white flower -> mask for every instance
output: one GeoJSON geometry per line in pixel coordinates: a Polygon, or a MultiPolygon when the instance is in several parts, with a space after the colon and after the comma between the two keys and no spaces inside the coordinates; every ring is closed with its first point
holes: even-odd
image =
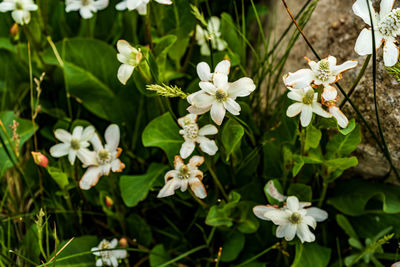
{"type": "MultiPolygon", "coordinates": [[[[116,9],[120,11],[122,11],[128,9],[129,11],[136,10],[137,10],[140,15],[146,15],[147,13],[147,4],[151,1],[149,0],[124,0],[122,1],[116,5],[116,9]]],[[[172,0],[154,0],[157,2],[161,4],[170,5],[172,4],[172,0]]]]}
{"type": "Polygon", "coordinates": [[[96,262],[96,266],[110,266],[117,267],[118,265],[118,261],[119,259],[123,259],[127,257],[127,252],[125,249],[107,250],[109,249],[113,249],[117,247],[118,243],[117,239],[115,238],[110,242],[105,239],[101,241],[97,247],[92,247],[91,252],[92,250],[94,255],[99,257],[96,262]],[[97,251],[99,250],[106,250],[104,251],[97,251]]]}
{"type": "Polygon", "coordinates": [[[83,19],[88,19],[92,18],[93,14],[100,10],[101,10],[105,9],[108,5],[109,4],[109,0],[66,0],[66,12],[75,11],[79,11],[80,14],[83,19]]]}
{"type": "Polygon", "coordinates": [[[95,134],[95,130],[93,126],[88,126],[84,130],[82,126],[78,126],[73,129],[72,135],[65,130],[61,129],[57,129],[54,133],[56,138],[62,142],[51,147],[50,152],[51,156],[58,158],[67,155],[70,162],[73,165],[77,156],[84,163],[90,156],[91,152],[87,148],[90,146],[89,141],[95,134]]]}
{"type": "Polygon", "coordinates": [[[0,12],[5,12],[12,11],[11,15],[14,20],[17,24],[23,25],[29,23],[31,19],[30,11],[36,11],[39,7],[35,4],[34,4],[33,0],[4,0],[4,1],[0,3],[0,12]]]}
{"type": "Polygon", "coordinates": [[[323,92],[321,96],[321,103],[328,107],[329,111],[329,113],[333,115],[336,119],[340,127],[345,128],[347,127],[348,123],[349,123],[347,118],[343,113],[336,105],[338,99],[338,95],[337,91],[334,87],[331,86],[325,87],[323,92]]]}
{"type": "Polygon", "coordinates": [[[311,69],[301,69],[293,73],[287,74],[284,78],[284,82],[286,87],[296,89],[301,89],[311,85],[311,83],[318,86],[320,85],[327,86],[336,82],[343,77],[342,76],[341,73],[356,67],[358,61],[347,61],[340,65],[336,65],[337,61],[335,57],[329,55],[329,57],[318,62],[312,61],[306,58],[311,69]]]}
{"type": "Polygon", "coordinates": [[[196,121],[198,116],[194,114],[189,114],[184,117],[178,119],[178,123],[183,129],[178,132],[183,136],[185,141],[182,145],[180,152],[181,158],[185,159],[191,155],[195,148],[195,144],[199,142],[200,149],[204,152],[210,155],[214,155],[219,150],[214,140],[211,140],[205,136],[208,135],[214,135],[218,133],[218,129],[213,125],[210,124],[206,125],[200,129],[196,121]]]}
{"type": "Polygon", "coordinates": [[[254,214],[261,219],[271,221],[278,226],[276,232],[276,236],[279,238],[284,238],[288,241],[294,240],[296,233],[302,243],[315,241],[315,237],[308,227],[310,226],[314,229],[316,228],[317,222],[321,222],[327,219],[328,215],[326,211],[314,207],[310,208],[304,208],[311,205],[310,203],[300,202],[294,195],[287,198],[286,206],[279,208],[275,206],[268,205],[264,206],[257,206],[253,208],[254,214]]]}
{"type": "Polygon", "coordinates": [[[226,49],[227,45],[226,41],[221,39],[220,24],[220,18],[213,16],[208,20],[206,30],[199,25],[196,26],[196,39],[199,46],[202,46],[200,51],[202,55],[209,56],[210,52],[209,41],[211,41],[211,45],[213,49],[217,49],[218,51],[222,51],[226,49]]]}
{"type": "Polygon", "coordinates": [[[117,48],[119,53],[117,55],[117,59],[122,63],[123,63],[120,67],[117,75],[120,82],[125,85],[128,80],[131,76],[133,72],[133,71],[139,64],[142,58],[142,54],[140,50],[133,47],[126,41],[124,40],[119,40],[117,43],[117,48]]]}
{"type": "MultiPolygon", "coordinates": [[[[400,33],[400,8],[392,10],[394,2],[394,0],[381,0],[380,5],[380,11],[378,14],[372,6],[371,1],[369,1],[372,19],[374,28],[375,42],[376,50],[384,43],[383,52],[385,66],[392,66],[397,63],[399,55],[399,49],[396,44],[396,38],[400,33]]],[[[372,54],[372,33],[371,29],[364,28],[361,32],[355,44],[355,50],[360,56],[372,54]]],[[[357,0],[353,6],[353,10],[356,15],[362,18],[367,25],[371,26],[371,22],[368,7],[366,0],[357,0]]]]}
{"type": "Polygon", "coordinates": [[[202,62],[197,65],[197,73],[201,81],[203,81],[208,82],[206,81],[212,82],[213,80],[213,74],[215,73],[219,73],[227,75],[229,75],[230,69],[230,61],[228,60],[224,60],[220,62],[219,62],[215,68],[215,72],[211,74],[211,69],[209,65],[205,62],[202,62]]]}
{"type": "Polygon", "coordinates": [[[87,190],[96,185],[100,177],[109,175],[110,171],[115,172],[121,172],[125,166],[118,158],[123,150],[118,147],[120,139],[120,133],[119,128],[116,124],[112,124],[105,130],[105,139],[106,143],[104,147],[99,137],[96,133],[90,141],[93,146],[95,151],[91,152],[90,156],[84,162],[85,167],[89,167],[88,168],[83,176],[80,181],[80,188],[86,190],[87,190]]]}
{"type": "Polygon", "coordinates": [[[204,186],[202,182],[203,174],[198,168],[204,161],[204,157],[198,156],[194,156],[190,159],[188,164],[186,166],[180,156],[175,156],[174,163],[175,170],[168,171],[165,176],[165,185],[160,191],[157,197],[161,198],[173,195],[176,189],[180,189],[182,192],[186,191],[189,185],[193,192],[198,198],[202,199],[206,197],[207,193],[204,186]]]}
{"type": "Polygon", "coordinates": [[[330,118],[332,116],[322,108],[321,104],[317,102],[318,94],[319,93],[315,93],[312,87],[309,86],[303,89],[295,89],[291,90],[288,94],[288,98],[299,102],[293,104],[289,106],[286,113],[288,117],[294,117],[301,113],[300,118],[301,124],[304,128],[308,126],[312,119],[313,113],[315,113],[321,116],[326,118],[330,118]]]}
{"type": "MultiPolygon", "coordinates": [[[[211,75],[212,82],[208,81],[202,81],[198,84],[202,90],[189,95],[187,99],[191,105],[188,109],[189,112],[195,114],[202,114],[209,111],[212,119],[217,125],[221,125],[227,109],[232,115],[239,115],[241,110],[240,105],[235,101],[237,97],[243,97],[247,96],[254,91],[256,87],[252,79],[244,77],[232,83],[228,83],[228,75],[220,72],[216,72],[211,75]]],[[[206,78],[206,75],[200,79],[206,78]]],[[[203,63],[202,66],[206,66],[203,63]]]]}

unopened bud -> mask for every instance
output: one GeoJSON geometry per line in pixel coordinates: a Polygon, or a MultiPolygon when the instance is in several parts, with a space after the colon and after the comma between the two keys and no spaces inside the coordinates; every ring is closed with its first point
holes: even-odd
{"type": "Polygon", "coordinates": [[[35,163],[36,164],[38,165],[46,168],[47,167],[49,162],[46,156],[45,156],[40,152],[31,152],[33,158],[35,163]]]}
{"type": "Polygon", "coordinates": [[[128,246],[128,242],[127,238],[124,237],[119,240],[119,245],[120,247],[124,247],[124,248],[128,246]]]}
{"type": "Polygon", "coordinates": [[[111,197],[107,196],[106,195],[105,202],[106,206],[109,207],[113,206],[114,202],[111,197]]]}
{"type": "Polygon", "coordinates": [[[19,28],[18,24],[14,23],[11,27],[9,33],[10,31],[10,35],[15,36],[17,36],[19,32],[19,28]]]}

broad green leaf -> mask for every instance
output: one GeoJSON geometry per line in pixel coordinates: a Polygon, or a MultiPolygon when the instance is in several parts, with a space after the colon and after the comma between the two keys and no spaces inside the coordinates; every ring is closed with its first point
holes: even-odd
{"type": "MultiPolygon", "coordinates": [[[[78,38],[64,40],[56,44],[56,48],[64,63],[65,81],[70,94],[79,99],[86,108],[93,113],[98,116],[105,119],[111,119],[116,113],[115,108],[112,104],[116,94],[122,85],[117,79],[117,71],[120,64],[116,57],[117,53],[115,49],[106,43],[99,40],[78,38]]],[[[50,49],[44,53],[44,59],[47,64],[59,65],[53,51],[50,49]]]]}
{"type": "Polygon", "coordinates": [[[336,217],[337,224],[338,224],[349,237],[358,238],[356,231],[354,229],[349,221],[345,216],[341,214],[337,214],[336,217]]]}
{"type": "Polygon", "coordinates": [[[311,148],[317,148],[319,145],[322,135],[321,131],[317,128],[311,124],[311,125],[307,127],[305,131],[306,131],[305,143],[304,147],[305,151],[307,151],[311,148]]]}
{"type": "Polygon", "coordinates": [[[132,207],[137,205],[141,201],[145,199],[147,195],[153,184],[157,178],[164,174],[167,169],[167,166],[160,164],[156,163],[152,163],[147,171],[147,173],[142,175],[135,175],[127,176],[125,175],[120,178],[120,185],[121,195],[124,202],[128,207],[132,207]]]}
{"type": "MultiPolygon", "coordinates": [[[[11,139],[13,135],[12,131],[9,126],[12,125],[14,120],[19,123],[19,125],[16,131],[20,138],[20,143],[19,145],[20,149],[20,153],[22,150],[23,144],[29,140],[37,129],[37,124],[35,128],[34,128],[30,120],[21,119],[16,116],[12,111],[4,111],[0,113],[0,119],[4,126],[7,133],[6,135],[0,127],[0,135],[6,146],[6,148],[12,158],[16,162],[18,162],[14,152],[15,150],[15,144],[12,139],[11,139]],[[9,141],[9,140],[11,140],[11,145],[9,141]]],[[[13,166],[13,164],[2,144],[0,142],[0,177],[4,174],[5,170],[13,166]]]]}
{"type": "Polygon", "coordinates": [[[361,132],[360,127],[358,124],[350,134],[344,135],[340,133],[336,134],[333,138],[331,138],[327,144],[327,153],[326,153],[328,158],[341,157],[347,156],[355,150],[357,146],[361,143],[361,132]]]}
{"type": "Polygon", "coordinates": [[[353,131],[356,127],[356,123],[354,118],[350,120],[348,125],[347,127],[343,129],[338,126],[338,129],[341,134],[346,135],[347,135],[353,131]]]}
{"type": "Polygon", "coordinates": [[[247,201],[243,201],[237,204],[237,208],[239,209],[239,216],[237,220],[238,228],[239,231],[247,234],[254,233],[258,230],[259,226],[259,219],[255,217],[255,216],[252,211],[252,208],[256,205],[252,202],[247,201]]]}
{"type": "MultiPolygon", "coordinates": [[[[97,246],[99,242],[98,238],[95,236],[81,236],[83,237],[78,237],[71,241],[68,246],[67,246],[58,254],[57,259],[58,259],[80,253],[85,252],[91,251],[92,248],[97,246]]],[[[61,261],[57,260],[55,266],[76,267],[95,266],[96,257],[92,253],[69,258],[61,261]]],[[[65,240],[59,244],[56,251],[60,250],[67,242],[69,240],[65,240]]]]}
{"type": "Polygon", "coordinates": [[[221,35],[222,39],[226,41],[229,45],[229,49],[235,53],[243,57],[243,53],[244,51],[242,45],[242,37],[239,36],[237,32],[237,28],[231,16],[227,13],[222,13],[221,16],[221,35]]]}
{"type": "Polygon", "coordinates": [[[138,243],[145,246],[149,246],[151,244],[152,238],[152,230],[151,228],[142,217],[134,213],[129,215],[130,216],[126,219],[127,221],[126,225],[130,237],[137,240],[138,243]]]}
{"type": "Polygon", "coordinates": [[[231,155],[240,145],[241,140],[244,134],[244,129],[239,123],[232,119],[229,119],[227,123],[223,127],[221,135],[222,143],[225,149],[226,157],[226,161],[229,161],[229,159],[231,155]]]}
{"type": "Polygon", "coordinates": [[[296,252],[294,261],[291,267],[324,267],[328,266],[330,260],[331,254],[331,249],[321,246],[316,243],[304,243],[296,242],[296,252]]]}
{"type": "Polygon", "coordinates": [[[168,51],[177,40],[177,37],[174,35],[167,35],[157,40],[154,52],[156,56],[156,61],[160,74],[160,82],[163,82],[166,71],[166,63],[168,51]]]}
{"type": "Polygon", "coordinates": [[[331,198],[327,202],[343,213],[352,216],[358,216],[363,214],[368,210],[367,203],[372,206],[372,210],[380,209],[386,213],[400,213],[400,187],[392,185],[382,184],[361,180],[350,180],[346,181],[343,181],[337,184],[331,198]]]}
{"type": "Polygon", "coordinates": [[[221,262],[229,262],[235,260],[239,255],[242,250],[243,250],[245,242],[245,236],[241,233],[236,231],[232,231],[234,232],[230,232],[224,239],[224,242],[222,248],[221,258],[221,262]]]}
{"type": "Polygon", "coordinates": [[[225,201],[222,201],[219,205],[215,205],[211,207],[207,215],[206,220],[206,224],[211,226],[215,226],[217,227],[222,226],[231,227],[233,224],[234,219],[232,217],[232,213],[236,207],[239,202],[240,198],[239,194],[233,191],[230,195],[230,199],[228,203],[225,203],[225,201]]]}
{"type": "Polygon", "coordinates": [[[356,157],[352,156],[354,157],[345,158],[341,158],[331,159],[326,161],[325,160],[323,164],[327,166],[331,172],[335,170],[345,170],[347,169],[358,165],[358,161],[356,157]]]}
{"type": "Polygon", "coordinates": [[[296,196],[299,200],[304,202],[308,202],[312,200],[312,190],[310,186],[302,184],[291,184],[288,189],[287,195],[290,196],[296,196]]]}
{"type": "Polygon", "coordinates": [[[182,144],[184,141],[183,137],[179,133],[179,128],[177,124],[173,119],[169,113],[165,113],[151,121],[146,127],[143,132],[142,137],[143,145],[146,147],[158,147],[162,149],[166,154],[171,162],[173,162],[174,155],[178,155],[182,144]]]}
{"type": "MultiPolygon", "coordinates": [[[[157,245],[151,250],[149,258],[150,264],[151,267],[157,267],[170,260],[171,259],[169,255],[162,244],[158,244],[160,245],[157,245]]],[[[170,266],[172,265],[168,265],[166,266],[170,266]]]]}
{"type": "Polygon", "coordinates": [[[53,179],[59,186],[62,190],[63,189],[69,184],[68,178],[68,175],[58,168],[49,166],[47,169],[48,172],[53,179]]]}

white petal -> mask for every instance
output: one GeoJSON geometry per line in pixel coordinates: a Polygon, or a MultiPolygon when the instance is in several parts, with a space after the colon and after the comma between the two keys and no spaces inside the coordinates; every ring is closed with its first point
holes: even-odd
{"type": "Polygon", "coordinates": [[[179,170],[184,164],[184,163],[182,159],[179,155],[176,155],[174,158],[174,164],[175,170],[179,170]]]}
{"type": "Polygon", "coordinates": [[[203,136],[208,135],[214,135],[218,133],[218,129],[213,125],[210,124],[206,125],[199,130],[198,134],[203,136]]]}
{"type": "Polygon", "coordinates": [[[127,6],[129,10],[133,10],[137,8],[137,7],[143,3],[143,1],[141,0],[128,0],[127,2],[127,6]]]}
{"type": "Polygon", "coordinates": [[[296,90],[292,90],[287,94],[289,95],[287,95],[289,99],[291,99],[295,101],[302,102],[304,95],[303,90],[298,90],[294,89],[296,90]]]}
{"type": "Polygon", "coordinates": [[[98,134],[96,133],[95,133],[90,141],[91,145],[92,144],[95,151],[98,151],[104,148],[102,144],[102,142],[98,134]]]}
{"type": "Polygon", "coordinates": [[[76,126],[73,130],[72,134],[72,138],[74,138],[80,141],[81,141],[81,139],[83,131],[83,127],[81,126],[76,126]]]}
{"type": "Polygon", "coordinates": [[[197,115],[195,114],[187,114],[187,115],[178,119],[178,124],[182,127],[183,127],[188,123],[184,123],[188,120],[190,121],[188,122],[192,124],[196,123],[197,117],[197,115]]]}
{"type": "Polygon", "coordinates": [[[102,258],[100,258],[96,260],[96,266],[99,267],[103,266],[103,263],[102,258]]]}
{"type": "Polygon", "coordinates": [[[202,62],[197,65],[197,73],[201,81],[210,81],[212,80],[212,76],[210,67],[206,62],[202,62]]]}
{"type": "Polygon", "coordinates": [[[299,209],[299,201],[297,197],[293,196],[289,196],[286,201],[286,207],[293,212],[297,212],[299,209]]]}
{"type": "Polygon", "coordinates": [[[182,145],[180,151],[180,156],[184,159],[188,158],[193,152],[195,148],[195,142],[193,141],[185,141],[182,145]]]}
{"type": "Polygon", "coordinates": [[[171,0],[157,0],[155,1],[161,4],[169,5],[173,3],[172,2],[171,0]]]}
{"type": "Polygon", "coordinates": [[[77,156],[82,163],[86,166],[97,165],[97,153],[93,151],[90,151],[86,148],[82,148],[76,152],[77,156]]]}
{"type": "Polygon", "coordinates": [[[225,116],[226,110],[224,106],[221,102],[214,102],[212,105],[210,114],[212,119],[217,125],[221,125],[223,120],[225,116]]]}
{"type": "Polygon", "coordinates": [[[119,3],[115,6],[117,10],[122,11],[127,9],[127,1],[123,0],[125,1],[123,1],[119,3]]]}
{"type": "Polygon", "coordinates": [[[127,57],[132,53],[133,49],[133,47],[125,40],[119,40],[117,43],[117,50],[123,55],[127,57]]]}
{"type": "Polygon", "coordinates": [[[317,222],[321,222],[327,219],[328,217],[328,213],[325,211],[321,209],[315,207],[311,207],[306,209],[307,212],[307,216],[310,216],[314,218],[317,222]]]}
{"type": "Polygon", "coordinates": [[[68,3],[67,1],[66,6],[66,11],[67,13],[71,11],[75,11],[80,9],[82,6],[82,5],[80,1],[73,1],[75,2],[70,2],[68,3]]]}
{"type": "Polygon", "coordinates": [[[235,115],[239,115],[241,110],[241,108],[239,104],[234,100],[232,98],[228,97],[223,103],[224,107],[232,114],[235,115]]]}
{"type": "Polygon", "coordinates": [[[83,177],[81,178],[80,183],[80,188],[84,190],[88,190],[92,187],[96,185],[99,179],[102,175],[102,168],[98,166],[92,166],[94,167],[89,167],[86,171],[83,177]]]}
{"type": "Polygon", "coordinates": [[[199,142],[201,150],[209,155],[215,155],[218,150],[218,148],[214,140],[211,140],[207,138],[202,136],[198,136],[197,141],[199,142]]]}
{"type": "Polygon", "coordinates": [[[117,76],[120,82],[125,85],[131,76],[135,67],[131,65],[127,64],[123,64],[119,67],[117,76]]]}
{"type": "Polygon", "coordinates": [[[336,118],[338,124],[341,128],[345,128],[347,127],[349,122],[347,118],[339,108],[335,106],[329,108],[329,112],[336,118]]]}
{"type": "Polygon", "coordinates": [[[128,255],[127,256],[127,251],[123,249],[119,249],[121,250],[114,250],[113,253],[114,256],[119,259],[123,259],[127,257],[128,255]]]}
{"type": "Polygon", "coordinates": [[[109,0],[98,0],[93,3],[94,7],[98,10],[102,10],[106,8],[108,6],[109,2],[109,0]]]}
{"type": "Polygon", "coordinates": [[[230,67],[231,63],[229,60],[224,60],[220,62],[219,62],[215,68],[215,72],[217,73],[221,73],[227,75],[228,75],[230,71],[230,67]]]}
{"type": "Polygon", "coordinates": [[[227,91],[229,89],[228,76],[226,74],[220,73],[214,73],[213,78],[213,82],[217,89],[224,89],[222,90],[227,91]]]}
{"type": "Polygon", "coordinates": [[[63,129],[56,129],[54,133],[55,137],[59,140],[64,143],[70,143],[72,137],[70,133],[63,129]]]}
{"type": "Polygon", "coordinates": [[[0,12],[6,12],[14,10],[14,8],[15,4],[11,2],[7,2],[3,1],[4,2],[0,3],[0,12]]]}
{"type": "Polygon", "coordinates": [[[202,108],[206,108],[211,106],[215,101],[215,96],[213,96],[203,92],[204,93],[198,94],[192,98],[192,104],[197,107],[202,108]]]}
{"type": "Polygon", "coordinates": [[[302,103],[295,103],[291,105],[290,105],[287,110],[286,115],[289,117],[294,117],[298,115],[302,110],[304,104],[302,103]]]}
{"type": "Polygon", "coordinates": [[[105,139],[107,144],[107,148],[111,151],[117,150],[120,140],[120,131],[118,125],[114,124],[110,124],[112,125],[108,126],[105,132],[105,139]]]}
{"type": "Polygon", "coordinates": [[[209,82],[200,82],[199,85],[200,88],[207,93],[211,95],[215,95],[217,89],[213,83],[209,82]]]}
{"type": "Polygon", "coordinates": [[[367,55],[372,54],[372,34],[371,30],[364,28],[360,33],[356,41],[355,48],[354,48],[356,53],[363,56],[363,55],[367,55]]]}
{"type": "Polygon", "coordinates": [[[198,166],[202,165],[204,161],[204,157],[200,156],[193,156],[189,161],[188,166],[189,166],[193,169],[197,169],[198,166]]]}
{"type": "Polygon", "coordinates": [[[258,205],[253,208],[253,213],[259,218],[265,220],[270,221],[270,219],[266,217],[265,218],[265,213],[266,213],[273,210],[280,210],[276,208],[276,207],[268,205],[258,205]]]}
{"type": "Polygon", "coordinates": [[[187,100],[189,104],[193,104],[193,100],[197,95],[202,94],[205,92],[201,90],[200,90],[196,92],[191,94],[188,96],[187,95],[187,100]]]}
{"type": "Polygon", "coordinates": [[[359,62],[355,61],[351,60],[352,61],[347,61],[340,65],[334,66],[332,70],[332,73],[333,75],[337,75],[348,70],[356,67],[358,63],[359,62]]]}
{"type": "Polygon", "coordinates": [[[84,6],[80,8],[79,12],[82,18],[85,19],[89,19],[93,17],[93,15],[91,9],[88,7],[84,6]]]}
{"type": "MultiPolygon", "coordinates": [[[[330,68],[334,66],[336,66],[337,62],[337,59],[333,56],[328,56],[327,60],[328,60],[330,68]]],[[[319,64],[321,62],[320,60],[319,64]]]]}
{"type": "Polygon", "coordinates": [[[271,220],[274,224],[279,225],[284,225],[289,223],[288,219],[288,215],[286,212],[279,209],[274,209],[276,210],[270,210],[264,213],[264,217],[267,219],[271,220]]]}
{"type": "Polygon", "coordinates": [[[317,115],[327,118],[329,118],[333,116],[328,112],[323,109],[320,103],[316,102],[313,102],[312,107],[312,112],[316,113],[317,115]]]}
{"type": "Polygon", "coordinates": [[[122,172],[122,171],[125,166],[119,159],[116,159],[111,162],[111,170],[114,172],[122,172]]]}
{"type": "Polygon", "coordinates": [[[311,242],[315,241],[315,237],[313,233],[311,232],[306,224],[300,223],[297,227],[297,235],[302,243],[307,242],[311,242]]]}
{"type": "Polygon", "coordinates": [[[110,257],[109,259],[111,262],[112,267],[118,267],[118,260],[114,257],[110,257]]]}
{"type": "Polygon", "coordinates": [[[180,180],[176,179],[171,179],[173,180],[168,181],[160,191],[157,196],[157,198],[161,198],[170,196],[174,194],[176,189],[180,188],[181,186],[180,180]]]}
{"type": "Polygon", "coordinates": [[[380,10],[379,14],[381,18],[383,18],[390,13],[393,7],[394,3],[395,0],[381,0],[380,6],[380,10]]]}
{"type": "Polygon", "coordinates": [[[289,73],[284,79],[285,86],[288,87],[296,89],[302,89],[308,86],[310,86],[311,83],[314,79],[314,75],[312,70],[308,69],[301,69],[293,73],[289,73]]]}
{"type": "Polygon", "coordinates": [[[27,3],[26,5],[25,3],[24,9],[30,11],[35,11],[39,8],[38,7],[36,4],[32,3],[27,3]]]}
{"type": "Polygon", "coordinates": [[[296,234],[297,227],[296,226],[296,225],[291,224],[287,224],[285,225],[281,225],[277,228],[276,232],[276,236],[279,238],[285,237],[285,240],[289,241],[293,240],[296,234]]]}
{"type": "Polygon", "coordinates": [[[138,13],[141,15],[146,15],[147,13],[147,3],[142,3],[144,4],[139,5],[137,8],[138,13]]]}
{"type": "Polygon", "coordinates": [[[399,49],[393,41],[386,41],[384,47],[384,63],[386,67],[390,67],[395,65],[397,63],[399,55],[399,49]]]}
{"type": "Polygon", "coordinates": [[[322,96],[325,101],[336,101],[337,95],[338,94],[336,88],[335,88],[331,86],[326,86],[323,91],[322,96]]]}
{"type": "Polygon", "coordinates": [[[314,218],[311,216],[303,216],[302,219],[302,223],[304,223],[308,225],[314,229],[315,229],[317,224],[315,218],[314,218]]]}
{"type": "Polygon", "coordinates": [[[11,15],[15,22],[21,25],[28,24],[30,21],[31,16],[30,15],[29,11],[21,10],[14,10],[11,15]]]}
{"type": "MultiPolygon", "coordinates": [[[[371,25],[371,22],[368,8],[367,1],[365,0],[358,0],[353,4],[352,8],[354,13],[358,16],[362,18],[366,24],[371,25]]],[[[375,12],[373,7],[372,6],[371,1],[369,1],[370,11],[371,9],[371,14],[374,19],[375,16],[375,12]]],[[[374,25],[376,25],[375,21],[374,20],[374,25]]]]}
{"type": "Polygon", "coordinates": [[[211,106],[203,108],[198,107],[194,106],[191,106],[187,108],[187,111],[194,114],[203,114],[209,111],[211,107],[211,106]]]}
{"type": "Polygon", "coordinates": [[[256,89],[256,85],[254,83],[252,79],[245,77],[242,78],[230,84],[228,91],[230,97],[234,98],[239,97],[243,97],[247,96],[251,93],[256,89]]]}
{"type": "Polygon", "coordinates": [[[81,141],[88,141],[93,138],[93,137],[95,133],[95,128],[93,126],[89,126],[85,128],[83,132],[81,137],[81,141]]]}
{"type": "Polygon", "coordinates": [[[207,193],[205,188],[202,182],[197,178],[189,178],[188,182],[190,187],[193,192],[198,198],[203,199],[207,196],[207,193]]]}
{"type": "Polygon", "coordinates": [[[58,158],[64,156],[68,154],[70,149],[70,145],[69,144],[61,143],[62,144],[57,144],[51,147],[50,149],[50,153],[52,157],[58,158]]]}
{"type": "Polygon", "coordinates": [[[72,166],[73,165],[74,165],[75,160],[77,155],[77,151],[70,149],[72,150],[69,150],[68,158],[72,166]]]}

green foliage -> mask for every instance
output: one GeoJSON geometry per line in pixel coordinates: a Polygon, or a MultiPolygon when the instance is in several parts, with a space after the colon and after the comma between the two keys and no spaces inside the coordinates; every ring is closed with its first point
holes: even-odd
{"type": "Polygon", "coordinates": [[[235,150],[240,148],[240,144],[241,140],[244,135],[244,128],[237,122],[231,119],[223,126],[222,133],[221,132],[222,143],[225,149],[226,159],[228,162],[230,157],[235,150]]]}

